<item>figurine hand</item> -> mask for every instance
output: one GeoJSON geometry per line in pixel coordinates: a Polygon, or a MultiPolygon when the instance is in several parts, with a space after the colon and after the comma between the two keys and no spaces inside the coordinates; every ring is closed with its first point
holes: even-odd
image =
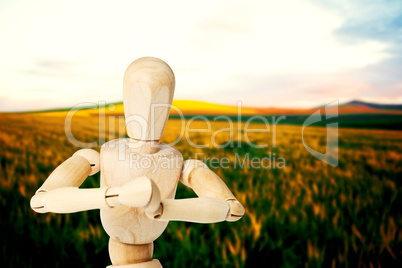
{"type": "Polygon", "coordinates": [[[119,188],[118,193],[118,201],[122,204],[127,206],[136,207],[142,207],[146,206],[151,198],[152,192],[152,184],[150,178],[143,176],[145,177],[139,177],[125,184],[119,188]]]}
{"type": "Polygon", "coordinates": [[[229,210],[228,214],[226,218],[226,221],[230,221],[232,222],[241,219],[245,212],[245,210],[241,203],[235,199],[228,199],[227,201],[229,204],[229,210]]]}

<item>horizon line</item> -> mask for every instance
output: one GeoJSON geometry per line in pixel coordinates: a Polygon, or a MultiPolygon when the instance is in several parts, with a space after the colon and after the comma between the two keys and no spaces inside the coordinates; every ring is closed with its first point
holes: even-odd
{"type": "MultiPolygon", "coordinates": [[[[93,105],[87,105],[79,106],[79,104],[73,106],[61,107],[48,108],[42,109],[26,110],[4,111],[0,111],[0,113],[37,113],[54,112],[58,112],[72,110],[83,110],[88,109],[99,108],[99,101],[98,104],[93,102],[93,105]]],[[[302,110],[306,110],[322,108],[328,104],[321,104],[316,106],[308,107],[289,107],[267,106],[241,106],[241,108],[250,109],[281,109],[302,110]]],[[[393,107],[402,106],[402,104],[386,103],[371,102],[365,101],[358,99],[351,99],[353,100],[346,101],[338,105],[340,106],[357,103],[372,105],[381,105],[393,107]]],[[[221,106],[232,107],[230,108],[236,107],[236,105],[232,105],[200,100],[188,99],[176,99],[178,100],[173,100],[172,105],[176,102],[195,102],[221,106]]],[[[119,105],[123,104],[123,100],[119,101],[109,102],[104,102],[105,106],[114,104],[115,105],[119,105]]]]}

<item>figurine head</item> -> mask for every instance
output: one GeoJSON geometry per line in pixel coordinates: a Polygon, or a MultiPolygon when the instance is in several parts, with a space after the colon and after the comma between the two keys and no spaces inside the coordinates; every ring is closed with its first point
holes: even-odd
{"type": "Polygon", "coordinates": [[[172,103],[175,85],[175,78],[172,69],[163,61],[157,58],[149,57],[145,57],[136,60],[129,65],[124,75],[123,88],[123,95],[124,109],[127,131],[129,137],[141,141],[156,141],[160,139],[164,131],[172,103]]]}

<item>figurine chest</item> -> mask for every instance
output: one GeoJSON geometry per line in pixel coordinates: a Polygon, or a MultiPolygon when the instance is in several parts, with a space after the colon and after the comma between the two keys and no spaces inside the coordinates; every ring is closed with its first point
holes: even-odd
{"type": "MultiPolygon", "coordinates": [[[[160,190],[162,198],[174,198],[179,178],[181,173],[183,158],[180,152],[172,146],[165,144],[159,144],[159,151],[153,154],[142,154],[131,150],[128,146],[128,139],[117,139],[104,144],[101,149],[100,161],[101,171],[101,187],[106,186],[120,186],[138,177],[145,176],[151,179],[156,183],[160,190]]],[[[156,221],[148,218],[142,208],[137,208],[123,206],[111,209],[105,209],[101,210],[101,217],[103,226],[108,235],[117,241],[132,244],[142,244],[154,241],[166,228],[167,222],[156,221]]]]}

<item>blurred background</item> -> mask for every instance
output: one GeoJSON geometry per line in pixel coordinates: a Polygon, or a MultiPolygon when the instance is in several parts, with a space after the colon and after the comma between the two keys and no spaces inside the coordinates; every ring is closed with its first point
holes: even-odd
{"type": "MultiPolygon", "coordinates": [[[[154,258],[158,258],[165,267],[325,267],[400,267],[402,246],[401,188],[402,160],[402,1],[321,1],[309,0],[291,1],[229,1],[193,3],[182,1],[85,1],[46,1],[6,0],[0,2],[0,194],[1,259],[4,267],[104,267],[110,264],[107,249],[108,238],[100,223],[99,210],[65,215],[37,214],[28,207],[31,196],[55,168],[80,148],[70,142],[66,136],[64,125],[69,106],[90,107],[77,112],[72,121],[72,134],[81,142],[97,142],[97,151],[103,141],[125,137],[122,102],[122,78],[126,67],[135,59],[145,56],[160,57],[171,66],[176,76],[175,104],[184,114],[184,127],[176,112],[172,111],[162,142],[171,143],[187,129],[207,129],[205,121],[191,119],[200,114],[211,122],[211,130],[189,133],[190,140],[181,138],[175,145],[187,160],[202,152],[206,157],[229,158],[231,162],[227,168],[209,165],[226,183],[246,209],[244,219],[234,223],[199,224],[172,222],[155,244],[154,258]],[[337,166],[331,166],[310,155],[305,145],[325,154],[327,142],[327,127],[331,123],[338,123],[337,166]],[[322,120],[303,129],[304,120],[318,110],[324,115],[324,104],[339,102],[336,116],[329,120],[322,120]],[[285,167],[252,168],[235,164],[236,159],[269,158],[273,161],[285,160],[285,167]],[[245,128],[264,129],[264,117],[271,125],[270,132],[251,132],[247,138],[254,144],[269,144],[263,148],[254,148],[244,137],[245,128]],[[234,123],[235,132],[221,131],[232,126],[217,115],[227,115],[234,123]],[[211,137],[217,131],[216,140],[222,148],[211,142],[211,137]],[[192,143],[208,145],[203,149],[193,148],[192,143]],[[285,116],[273,130],[272,125],[281,116],[285,116]],[[248,124],[251,116],[260,116],[248,124]]],[[[196,197],[191,190],[179,184],[176,198],[196,197]]],[[[87,178],[82,187],[99,187],[99,174],[87,178]]]]}

